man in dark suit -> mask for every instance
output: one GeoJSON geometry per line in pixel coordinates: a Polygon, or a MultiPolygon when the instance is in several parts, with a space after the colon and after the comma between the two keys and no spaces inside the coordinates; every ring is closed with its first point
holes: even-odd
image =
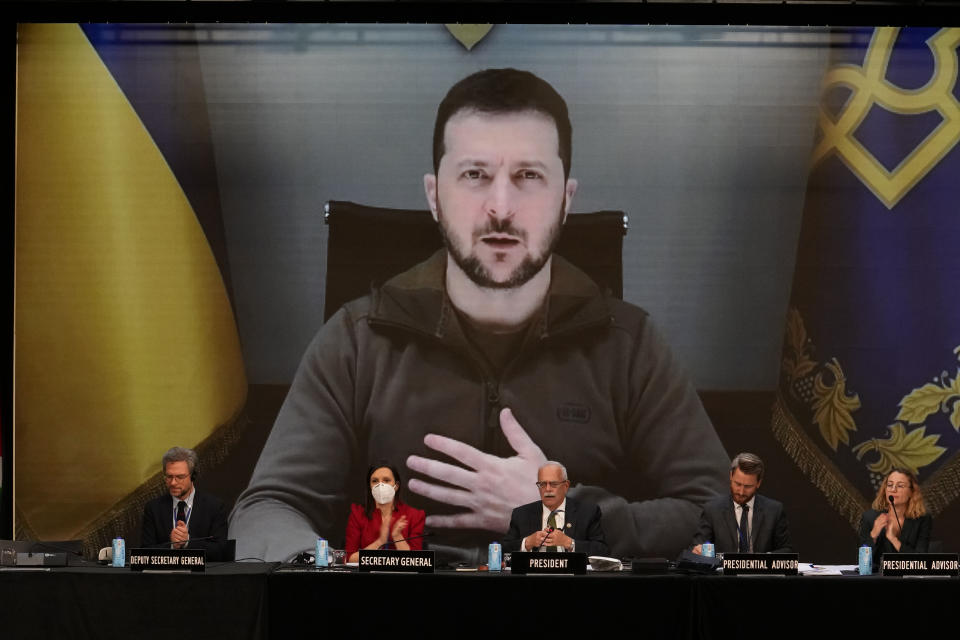
{"type": "Polygon", "coordinates": [[[694,538],[692,552],[701,555],[703,542],[714,542],[716,552],[788,553],[793,551],[789,534],[787,518],[782,503],[755,493],[763,480],[764,465],[760,457],[750,453],[740,453],[732,460],[730,475],[731,495],[715,499],[705,504],[701,515],[699,528],[694,538]]]}
{"type": "Polygon", "coordinates": [[[164,480],[168,493],[153,500],[145,505],[142,524],[141,543],[142,547],[206,549],[206,559],[214,561],[224,560],[227,538],[227,511],[221,500],[210,494],[195,491],[194,483],[197,473],[198,457],[193,450],[174,446],[163,455],[162,462],[164,480]]]}
{"type": "Polygon", "coordinates": [[[548,461],[539,468],[537,485],[542,500],[515,508],[512,512],[509,528],[503,543],[503,551],[558,551],[583,552],[589,555],[608,555],[609,550],[604,538],[601,522],[601,512],[599,506],[565,498],[570,484],[565,467],[558,462],[548,461]]]}

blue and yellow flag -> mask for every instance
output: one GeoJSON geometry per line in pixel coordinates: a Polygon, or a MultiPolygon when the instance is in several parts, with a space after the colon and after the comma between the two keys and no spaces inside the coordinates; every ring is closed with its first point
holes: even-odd
{"type": "Polygon", "coordinates": [[[243,407],[247,388],[238,334],[221,272],[188,198],[142,121],[78,25],[22,25],[18,31],[16,196],[15,385],[15,524],[17,535],[49,539],[86,538],[91,544],[136,525],[143,502],[159,492],[160,455],[172,445],[197,447],[233,423],[243,407]]]}
{"type": "Polygon", "coordinates": [[[880,480],[894,465],[918,471],[928,509],[935,515],[960,494],[960,173],[960,91],[958,84],[959,29],[882,29],[851,33],[849,43],[839,48],[826,75],[786,329],[778,393],[773,416],[774,434],[837,510],[854,526],[875,495],[880,480]]]}

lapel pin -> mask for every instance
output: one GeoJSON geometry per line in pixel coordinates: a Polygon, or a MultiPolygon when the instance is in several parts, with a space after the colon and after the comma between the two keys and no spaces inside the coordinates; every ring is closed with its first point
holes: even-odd
{"type": "Polygon", "coordinates": [[[567,527],[565,528],[569,528],[573,525],[572,524],[568,522],[565,526],[567,527]]]}

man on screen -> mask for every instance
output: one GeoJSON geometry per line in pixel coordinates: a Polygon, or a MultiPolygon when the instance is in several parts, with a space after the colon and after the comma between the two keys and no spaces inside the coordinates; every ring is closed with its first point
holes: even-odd
{"type": "Polygon", "coordinates": [[[141,547],[192,548],[206,549],[206,559],[216,561],[222,560],[227,540],[227,511],[222,501],[211,494],[196,491],[194,484],[198,470],[198,456],[193,450],[174,446],[162,456],[162,466],[167,493],[145,504],[142,521],[141,547]]]}
{"type": "Polygon", "coordinates": [[[574,460],[571,471],[581,482],[569,488],[570,498],[602,506],[612,551],[617,555],[676,554],[695,529],[699,506],[722,491],[726,455],[690,383],[642,309],[603,294],[589,277],[552,252],[578,187],[570,175],[572,129],[564,100],[547,82],[526,71],[493,68],[470,75],[453,86],[438,108],[433,137],[433,172],[423,177],[427,201],[444,239],[446,249],[339,310],[319,332],[307,350],[255,470],[232,515],[231,528],[243,555],[281,560],[310,545],[317,534],[340,540],[351,478],[359,477],[370,459],[404,459],[413,475],[407,486],[434,533],[429,546],[458,560],[476,563],[489,542],[506,533],[513,508],[539,498],[531,478],[549,458],[574,460]]]}
{"type": "Polygon", "coordinates": [[[751,453],[740,453],[732,461],[730,467],[730,495],[720,497],[707,503],[704,507],[692,551],[696,554],[702,554],[702,542],[714,542],[716,552],[774,553],[788,553],[792,551],[787,519],[782,503],[756,493],[761,484],[764,474],[764,463],[759,457],[751,453]]]}
{"type": "Polygon", "coordinates": [[[607,555],[609,550],[604,538],[601,522],[601,511],[598,506],[586,503],[582,504],[566,497],[570,484],[565,466],[557,462],[548,460],[538,471],[536,484],[541,496],[540,500],[515,508],[512,513],[508,532],[503,542],[503,551],[553,551],[582,552],[588,555],[607,555]]]}

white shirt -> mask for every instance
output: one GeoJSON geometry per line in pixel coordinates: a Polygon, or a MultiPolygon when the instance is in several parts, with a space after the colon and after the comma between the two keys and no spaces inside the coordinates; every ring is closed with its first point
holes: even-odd
{"type": "MultiPolygon", "coordinates": [[[[751,553],[753,549],[753,542],[751,533],[754,514],[754,505],[755,495],[745,504],[748,508],[748,530],[745,532],[750,548],[751,553]]],[[[738,536],[739,534],[739,526],[742,515],[743,506],[738,503],[734,502],[735,519],[738,529],[738,536]]]]}

